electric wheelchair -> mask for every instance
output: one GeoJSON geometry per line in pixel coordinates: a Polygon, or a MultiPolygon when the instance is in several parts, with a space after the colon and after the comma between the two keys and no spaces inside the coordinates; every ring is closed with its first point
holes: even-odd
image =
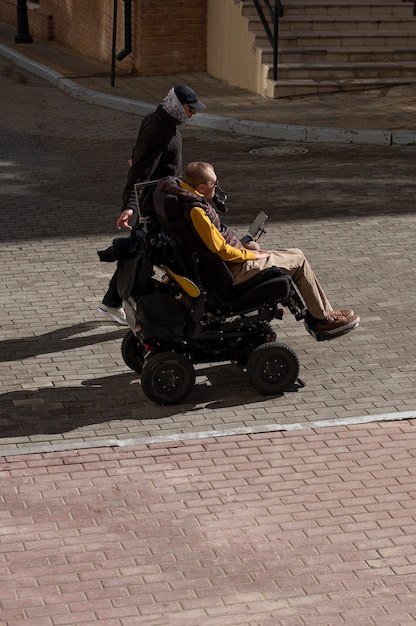
{"type": "Polygon", "coordinates": [[[258,393],[268,395],[278,395],[292,388],[298,377],[299,361],[293,349],[277,340],[271,322],[275,319],[282,319],[283,309],[287,307],[297,320],[305,320],[307,314],[305,305],[289,276],[282,274],[278,268],[265,269],[249,281],[232,287],[232,275],[227,266],[217,255],[208,251],[191,225],[183,216],[181,201],[177,196],[156,189],[153,194],[155,213],[142,216],[138,227],[133,230],[131,237],[114,240],[112,250],[120,248],[115,257],[119,262],[118,279],[118,290],[123,299],[129,330],[123,339],[121,349],[123,359],[127,366],[141,375],[142,390],[149,399],[161,405],[171,405],[183,402],[195,385],[195,364],[234,361],[246,369],[249,381],[258,393]]]}

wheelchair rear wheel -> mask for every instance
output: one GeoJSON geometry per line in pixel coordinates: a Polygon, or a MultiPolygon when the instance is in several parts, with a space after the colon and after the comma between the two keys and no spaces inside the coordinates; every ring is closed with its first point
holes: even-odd
{"type": "Polygon", "coordinates": [[[280,343],[275,342],[271,342],[260,345],[253,351],[248,360],[247,365],[247,370],[250,382],[255,389],[260,393],[266,395],[276,395],[282,393],[293,385],[298,376],[299,370],[299,361],[297,355],[290,347],[280,343]]]}
{"type": "Polygon", "coordinates": [[[145,395],[151,400],[161,405],[172,405],[181,402],[191,391],[195,383],[195,373],[193,365],[191,361],[179,353],[173,352],[162,352],[153,356],[144,365],[141,378],[142,389],[145,395]]]}
{"type": "Polygon", "coordinates": [[[131,330],[129,330],[124,337],[122,342],[121,349],[122,357],[125,363],[129,368],[138,373],[141,374],[143,368],[146,349],[144,347],[131,330]]]}

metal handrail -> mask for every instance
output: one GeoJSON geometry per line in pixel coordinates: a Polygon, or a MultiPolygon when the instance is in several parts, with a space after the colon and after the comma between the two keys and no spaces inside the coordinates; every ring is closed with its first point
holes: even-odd
{"type": "Polygon", "coordinates": [[[132,29],[131,4],[131,0],[123,0],[125,5],[124,12],[124,29],[125,45],[124,49],[117,54],[117,60],[121,61],[132,52],[132,35],[131,33],[132,29]]]}
{"type": "Polygon", "coordinates": [[[131,5],[131,0],[123,0],[124,4],[124,32],[125,48],[116,55],[117,22],[118,4],[118,0],[113,0],[113,18],[112,41],[111,68],[111,86],[114,87],[115,81],[115,66],[116,60],[121,61],[132,52],[132,28],[131,5]]]}
{"type": "Polygon", "coordinates": [[[273,0],[273,3],[269,0],[254,0],[254,4],[260,18],[273,50],[273,80],[277,82],[278,72],[278,52],[279,30],[279,20],[284,14],[284,7],[280,0],[273,0]],[[268,17],[265,13],[262,4],[264,4],[268,14],[268,17]],[[270,27],[269,21],[270,19],[273,29],[273,31],[270,27]]]}

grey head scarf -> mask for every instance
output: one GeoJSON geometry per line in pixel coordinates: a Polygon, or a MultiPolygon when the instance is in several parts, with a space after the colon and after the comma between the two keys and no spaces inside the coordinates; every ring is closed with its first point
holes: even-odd
{"type": "Polygon", "coordinates": [[[163,100],[162,104],[162,108],[169,114],[182,124],[189,121],[183,106],[179,100],[175,92],[173,86],[163,100]]]}

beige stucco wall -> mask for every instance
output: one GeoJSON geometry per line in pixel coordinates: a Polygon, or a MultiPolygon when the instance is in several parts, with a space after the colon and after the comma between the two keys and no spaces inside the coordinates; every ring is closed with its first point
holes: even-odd
{"type": "Polygon", "coordinates": [[[215,77],[237,87],[241,87],[262,95],[266,95],[266,84],[265,75],[267,70],[261,63],[261,52],[254,47],[254,36],[248,30],[248,20],[241,15],[241,0],[208,0],[207,9],[207,71],[215,77]]]}

